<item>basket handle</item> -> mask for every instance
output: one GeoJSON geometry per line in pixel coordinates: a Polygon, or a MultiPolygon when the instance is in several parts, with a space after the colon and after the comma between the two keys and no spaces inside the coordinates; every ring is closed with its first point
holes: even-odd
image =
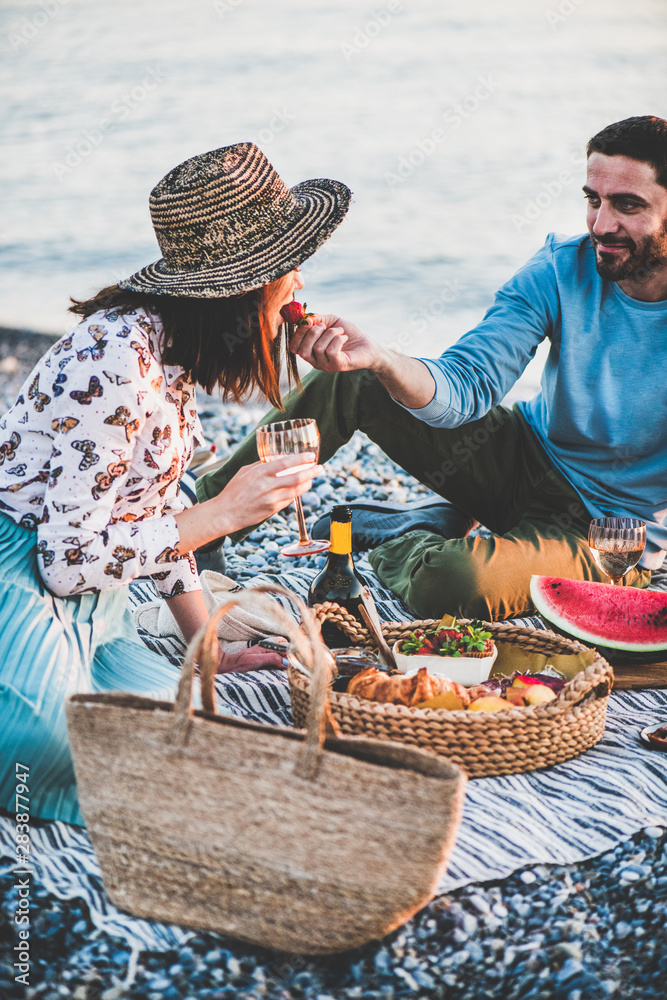
{"type": "Polygon", "coordinates": [[[179,681],[168,740],[174,747],[181,747],[185,744],[193,715],[192,692],[195,662],[199,662],[203,711],[215,714],[214,683],[218,659],[217,652],[217,623],[232,607],[248,605],[256,612],[263,613],[274,625],[277,633],[286,635],[290,641],[290,649],[309,671],[313,679],[303,752],[299,757],[297,771],[303,777],[311,779],[315,776],[327,730],[333,735],[338,735],[339,729],[332,716],[329,704],[330,669],[326,660],[327,652],[311,611],[296,594],[279,585],[267,584],[240,593],[215,611],[208,621],[193,638],[187,647],[179,681]],[[278,602],[269,598],[268,594],[281,594],[289,600],[301,616],[301,628],[278,602]]]}
{"type": "MultiPolygon", "coordinates": [[[[601,699],[609,695],[612,689],[614,677],[612,668],[605,661],[605,668],[601,675],[589,679],[583,683],[575,684],[570,693],[570,697],[561,699],[559,695],[558,704],[559,714],[567,712],[576,704],[592,693],[595,700],[601,699]]],[[[584,674],[595,665],[595,661],[583,674],[578,675],[573,680],[583,680],[584,674]]]]}

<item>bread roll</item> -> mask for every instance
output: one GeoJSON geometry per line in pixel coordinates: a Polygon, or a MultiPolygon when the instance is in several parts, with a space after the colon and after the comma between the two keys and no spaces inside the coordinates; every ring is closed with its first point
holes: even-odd
{"type": "Polygon", "coordinates": [[[369,667],[352,678],[347,689],[347,693],[379,702],[405,705],[411,707],[450,691],[454,692],[465,708],[471,700],[465,687],[444,677],[429,674],[426,668],[421,668],[413,676],[389,675],[373,667],[369,667]]]}

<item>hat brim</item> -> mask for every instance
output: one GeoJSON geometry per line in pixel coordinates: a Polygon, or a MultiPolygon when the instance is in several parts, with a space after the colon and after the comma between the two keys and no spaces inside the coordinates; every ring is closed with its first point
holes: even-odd
{"type": "Polygon", "coordinates": [[[236,295],[262,287],[292,271],[312,255],[329,237],[344,218],[348,210],[352,193],[346,185],[330,179],[315,179],[302,182],[291,189],[295,202],[295,209],[288,225],[274,234],[270,240],[252,246],[248,252],[235,258],[227,258],[214,266],[188,272],[171,270],[163,258],[145,267],[118,283],[121,288],[145,293],[210,298],[236,295]]]}

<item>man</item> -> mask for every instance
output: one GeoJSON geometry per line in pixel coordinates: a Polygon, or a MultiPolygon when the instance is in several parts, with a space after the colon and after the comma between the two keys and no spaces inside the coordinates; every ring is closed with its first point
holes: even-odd
{"type": "MultiPolygon", "coordinates": [[[[528,584],[532,573],[608,581],[588,551],[587,532],[591,516],[636,516],[647,522],[647,547],[639,566],[625,577],[626,584],[645,588],[667,551],[667,121],[646,115],[609,125],[589,141],[586,186],[588,235],[565,239],[550,235],[542,249],[501,289],[482,322],[436,360],[409,358],[379,346],[354,325],[334,316],[316,317],[295,333],[290,348],[317,369],[286,402],[286,416],[315,416],[321,429],[323,462],[359,427],[405,470],[460,509],[458,514],[442,502],[421,512],[382,514],[378,504],[364,504],[354,512],[353,531],[359,541],[378,542],[369,559],[382,582],[400,595],[417,615],[439,617],[445,610],[495,620],[532,611],[528,584]],[[552,341],[539,395],[509,410],[499,405],[545,337],[552,341]],[[492,531],[491,538],[464,537],[469,525],[460,510],[492,531]]],[[[199,499],[215,495],[242,464],[257,460],[253,437],[244,442],[222,470],[197,481],[199,499]]],[[[275,410],[264,421],[285,418],[275,410]]]]}

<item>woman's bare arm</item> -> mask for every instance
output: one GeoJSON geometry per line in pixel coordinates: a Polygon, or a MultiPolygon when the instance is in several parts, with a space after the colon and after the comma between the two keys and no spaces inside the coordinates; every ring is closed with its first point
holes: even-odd
{"type": "MultiPolygon", "coordinates": [[[[165,599],[185,639],[189,643],[203,625],[208,622],[209,617],[201,591],[193,591],[165,599]]],[[[217,672],[238,672],[270,667],[277,668],[282,667],[282,657],[278,654],[259,647],[253,646],[236,653],[225,653],[220,647],[220,656],[217,672]]]]}

